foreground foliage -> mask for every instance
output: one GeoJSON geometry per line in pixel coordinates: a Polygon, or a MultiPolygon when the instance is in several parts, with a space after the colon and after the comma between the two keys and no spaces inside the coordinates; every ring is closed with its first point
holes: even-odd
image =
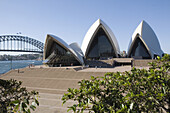
{"type": "Polygon", "coordinates": [[[150,63],[150,67],[151,66],[149,70],[132,68],[133,69],[129,72],[119,73],[121,72],[113,73],[106,73],[104,77],[94,77],[92,76],[90,80],[83,80],[79,82],[80,89],[74,89],[69,88],[67,94],[64,94],[63,98],[62,96],[63,104],[68,100],[72,100],[76,101],[76,103],[69,107],[68,111],[72,110],[75,112],[82,112],[85,110],[91,112],[96,112],[100,113],[107,112],[111,113],[134,112],[134,113],[141,112],[170,112],[170,76],[168,72],[170,71],[170,57],[169,55],[165,55],[162,59],[158,58],[158,60],[156,60],[150,63]]]}
{"type": "Polygon", "coordinates": [[[0,79],[0,113],[5,113],[9,112],[9,113],[13,112],[22,113],[20,112],[29,113],[31,112],[31,108],[33,110],[35,110],[36,106],[39,105],[38,98],[38,92],[33,91],[29,92],[27,90],[25,87],[21,87],[22,82],[21,81],[17,82],[17,81],[12,79],[10,80],[4,80],[0,79]]]}

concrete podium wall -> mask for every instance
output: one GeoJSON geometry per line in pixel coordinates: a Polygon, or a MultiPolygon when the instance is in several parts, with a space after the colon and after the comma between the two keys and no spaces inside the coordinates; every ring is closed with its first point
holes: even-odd
{"type": "Polygon", "coordinates": [[[132,60],[132,67],[135,66],[133,67],[137,66],[144,67],[148,66],[148,63],[153,61],[155,60],[149,59],[144,60],[146,59],[134,59],[136,60],[132,60]]]}

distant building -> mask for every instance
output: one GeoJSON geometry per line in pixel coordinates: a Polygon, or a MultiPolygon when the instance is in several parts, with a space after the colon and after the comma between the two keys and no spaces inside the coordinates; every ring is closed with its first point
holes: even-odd
{"type": "Polygon", "coordinates": [[[144,21],[142,21],[133,34],[129,46],[127,55],[125,50],[122,54],[120,51],[118,43],[115,36],[111,30],[102,20],[98,19],[89,29],[84,38],[81,49],[77,43],[73,43],[69,45],[60,38],[56,36],[48,34],[46,38],[44,49],[44,53],[43,57],[44,63],[50,66],[66,66],[85,65],[86,61],[97,64],[97,62],[92,62],[95,60],[106,60],[114,58],[118,58],[122,55],[123,58],[130,57],[134,58],[147,59],[152,59],[156,57],[157,56],[161,56],[163,55],[163,51],[161,50],[159,42],[155,34],[149,25],[144,21]]]}

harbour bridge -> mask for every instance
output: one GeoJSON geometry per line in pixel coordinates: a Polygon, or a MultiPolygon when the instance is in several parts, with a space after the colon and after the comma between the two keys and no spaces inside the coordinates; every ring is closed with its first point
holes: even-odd
{"type": "Polygon", "coordinates": [[[28,36],[14,35],[0,35],[0,51],[18,52],[28,52],[43,53],[44,43],[41,42],[35,39],[27,37],[28,36]]]}

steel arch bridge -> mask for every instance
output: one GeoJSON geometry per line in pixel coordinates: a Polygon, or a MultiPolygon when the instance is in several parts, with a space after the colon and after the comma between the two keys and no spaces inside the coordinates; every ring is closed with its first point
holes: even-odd
{"type": "Polygon", "coordinates": [[[4,51],[17,52],[28,52],[43,53],[44,43],[41,42],[35,39],[27,37],[28,36],[14,35],[0,35],[0,51],[4,51]]]}

